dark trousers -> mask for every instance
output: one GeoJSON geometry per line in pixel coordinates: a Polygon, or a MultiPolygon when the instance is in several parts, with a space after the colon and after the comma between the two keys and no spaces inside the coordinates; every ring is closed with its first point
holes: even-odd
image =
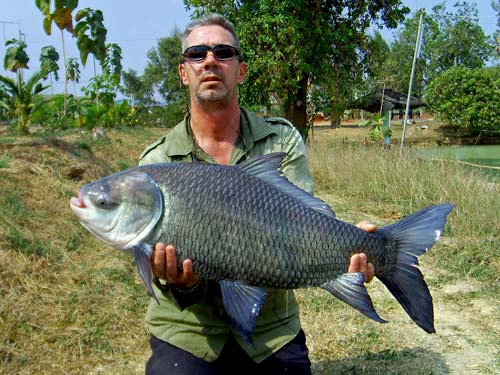
{"type": "Polygon", "coordinates": [[[311,375],[311,370],[304,332],[301,330],[294,339],[282,348],[259,364],[255,363],[238,344],[232,336],[215,362],[207,362],[195,356],[190,353],[151,336],[150,342],[152,354],[146,365],[146,375],[224,375],[235,374],[239,375],[250,374],[255,375],[266,374],[279,375],[283,374],[292,375],[311,375]]]}

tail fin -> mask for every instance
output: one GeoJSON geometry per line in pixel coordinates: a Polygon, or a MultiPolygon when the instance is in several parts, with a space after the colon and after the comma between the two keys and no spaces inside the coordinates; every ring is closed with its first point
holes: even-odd
{"type": "Polygon", "coordinates": [[[454,206],[446,203],[425,208],[391,225],[381,228],[377,232],[382,231],[386,237],[395,241],[397,248],[396,264],[378,274],[376,268],[376,275],[386,286],[403,307],[410,317],[424,330],[429,333],[435,333],[432,299],[427,286],[420,271],[417,267],[418,263],[417,256],[421,255],[431,248],[441,235],[448,215],[454,206]]]}

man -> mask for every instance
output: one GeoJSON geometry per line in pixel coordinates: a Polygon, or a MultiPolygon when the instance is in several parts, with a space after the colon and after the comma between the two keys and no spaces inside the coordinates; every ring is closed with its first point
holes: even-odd
{"type": "MultiPolygon", "coordinates": [[[[225,314],[218,285],[199,278],[193,271],[192,262],[188,259],[183,262],[182,269],[178,269],[174,247],[170,244],[157,244],[151,261],[155,282],[155,292],[161,302],[151,301],[145,321],[151,333],[152,355],[146,367],[146,374],[230,374],[238,372],[273,371],[277,374],[310,374],[310,365],[304,334],[300,327],[297,302],[292,291],[269,291],[266,301],[259,315],[252,338],[254,347],[233,333],[225,314]]],[[[183,59],[178,68],[181,81],[189,88],[191,111],[172,131],[147,148],[141,156],[140,164],[177,161],[234,164],[257,155],[280,151],[288,153],[281,167],[284,175],[293,183],[309,192],[313,192],[313,182],[307,163],[304,144],[297,130],[286,120],[278,118],[261,118],[239,107],[236,88],[245,78],[247,65],[242,59],[234,26],[221,16],[213,14],[188,24],[183,37],[183,59]]],[[[362,271],[368,280],[374,276],[373,266],[368,263],[364,254],[353,255],[349,271],[362,271]]],[[[373,225],[361,223],[362,228],[372,231],[376,229],[373,225]]]]}

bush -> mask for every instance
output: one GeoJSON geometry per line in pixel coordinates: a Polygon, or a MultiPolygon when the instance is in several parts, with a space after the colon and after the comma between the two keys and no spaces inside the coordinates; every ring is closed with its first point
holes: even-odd
{"type": "Polygon", "coordinates": [[[426,93],[426,101],[439,118],[447,125],[463,130],[465,134],[476,135],[482,132],[500,132],[500,87],[500,67],[469,69],[462,67],[454,67],[444,72],[431,82],[426,93]]]}

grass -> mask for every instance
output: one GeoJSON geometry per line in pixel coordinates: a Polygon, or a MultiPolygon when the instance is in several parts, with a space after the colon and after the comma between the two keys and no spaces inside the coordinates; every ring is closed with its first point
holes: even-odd
{"type": "MultiPolygon", "coordinates": [[[[315,374],[494,374],[499,372],[498,352],[500,333],[498,320],[499,280],[499,185],[486,180],[484,176],[458,164],[423,160],[410,149],[401,156],[397,150],[383,150],[375,146],[364,147],[364,129],[353,129],[346,142],[343,129],[317,131],[309,147],[309,154],[319,196],[332,205],[340,219],[352,222],[367,219],[379,225],[390,223],[429,204],[451,202],[456,206],[446,227],[443,240],[420,260],[435,302],[437,335],[428,335],[419,330],[377,280],[368,286],[377,311],[392,322],[385,325],[374,323],[320,289],[301,290],[296,293],[301,305],[301,318],[307,337],[315,374]]],[[[115,171],[134,166],[141,151],[161,134],[164,130],[144,129],[121,129],[108,132],[109,142],[95,140],[88,134],[65,132],[49,138],[12,138],[0,142],[0,311],[0,366],[2,374],[142,374],[149,353],[148,338],[143,322],[148,299],[131,257],[100,243],[81,227],[68,209],[68,201],[81,185],[115,171]]]]}

